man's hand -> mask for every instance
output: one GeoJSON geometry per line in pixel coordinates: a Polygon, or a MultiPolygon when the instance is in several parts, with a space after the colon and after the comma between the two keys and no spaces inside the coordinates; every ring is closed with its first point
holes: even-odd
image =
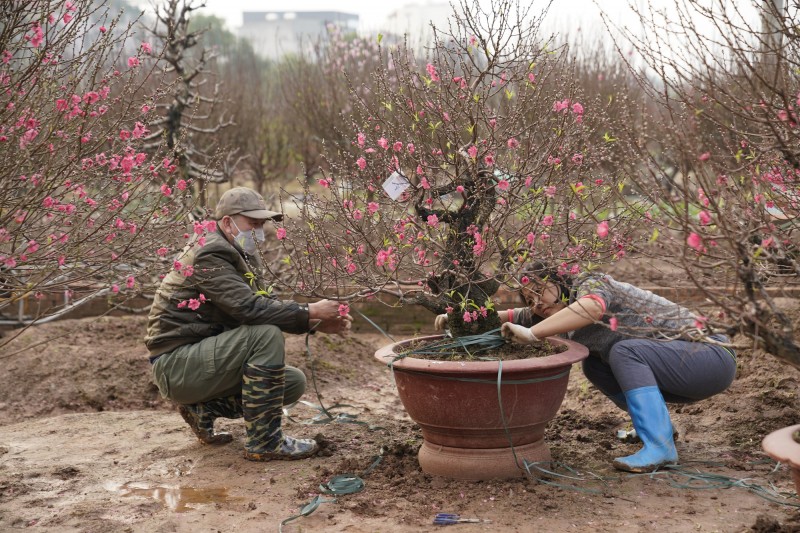
{"type": "Polygon", "coordinates": [[[518,344],[530,345],[539,342],[539,340],[532,332],[530,328],[508,322],[502,324],[501,329],[501,335],[508,340],[518,344]]]}
{"type": "Polygon", "coordinates": [[[312,325],[314,320],[320,320],[325,321],[335,319],[339,317],[339,308],[341,302],[325,299],[308,305],[309,315],[309,320],[312,325]]]}
{"type": "Polygon", "coordinates": [[[446,314],[440,314],[436,316],[434,323],[435,330],[439,331],[443,331],[447,327],[447,323],[448,315],[446,314]]]}
{"type": "Polygon", "coordinates": [[[338,310],[336,318],[318,321],[312,321],[312,329],[323,333],[339,335],[344,338],[349,334],[353,318],[351,315],[338,316],[338,310]]]}

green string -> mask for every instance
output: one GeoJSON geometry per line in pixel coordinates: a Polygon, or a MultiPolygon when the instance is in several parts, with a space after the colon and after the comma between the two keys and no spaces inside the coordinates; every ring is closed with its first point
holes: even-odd
{"type": "MultiPolygon", "coordinates": [[[[353,494],[362,491],[365,487],[365,482],[359,477],[353,474],[343,474],[332,477],[327,483],[320,484],[319,488],[324,494],[343,495],[353,494]]],[[[337,498],[330,498],[326,499],[322,495],[318,495],[307,504],[303,506],[298,514],[285,519],[279,524],[279,533],[282,533],[282,528],[285,524],[298,518],[312,514],[323,503],[337,503],[337,498]]],[[[382,461],[385,448],[382,447],[379,454],[375,458],[373,462],[361,475],[365,477],[382,461]]]]}

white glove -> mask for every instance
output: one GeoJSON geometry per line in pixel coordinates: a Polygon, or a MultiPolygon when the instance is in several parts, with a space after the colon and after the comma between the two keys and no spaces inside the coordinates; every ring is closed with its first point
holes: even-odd
{"type": "Polygon", "coordinates": [[[436,316],[434,323],[435,330],[442,331],[446,328],[447,324],[448,314],[441,314],[436,316]]]}
{"type": "Polygon", "coordinates": [[[529,345],[540,341],[532,332],[530,328],[508,322],[504,322],[501,327],[501,334],[505,339],[518,344],[529,345]]]}

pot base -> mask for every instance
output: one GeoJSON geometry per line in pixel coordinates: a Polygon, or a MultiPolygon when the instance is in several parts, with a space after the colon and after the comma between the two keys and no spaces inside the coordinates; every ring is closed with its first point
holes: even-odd
{"type": "Polygon", "coordinates": [[[794,440],[793,436],[795,432],[800,431],[800,425],[794,425],[773,432],[766,436],[762,443],[762,447],[768,455],[777,461],[787,464],[790,469],[791,475],[795,485],[797,495],[800,496],[800,443],[794,440]]]}
{"type": "Polygon", "coordinates": [[[552,456],[543,439],[526,445],[515,446],[513,450],[509,447],[486,449],[458,448],[432,444],[424,441],[420,449],[418,457],[419,463],[423,471],[427,474],[455,479],[474,481],[496,479],[507,479],[525,476],[525,471],[521,469],[523,459],[529,462],[550,461],[552,456]],[[520,463],[520,467],[515,463],[514,452],[520,463]]]}

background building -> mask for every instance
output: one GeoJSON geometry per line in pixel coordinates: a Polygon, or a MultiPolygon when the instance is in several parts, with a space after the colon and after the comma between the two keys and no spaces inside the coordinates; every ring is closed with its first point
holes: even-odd
{"type": "Polygon", "coordinates": [[[359,20],[359,15],[333,11],[269,11],[247,12],[243,13],[243,24],[237,31],[240,36],[249,40],[257,52],[265,58],[276,59],[288,54],[298,54],[307,50],[321,37],[326,35],[328,24],[334,24],[345,30],[357,31],[359,20]]]}

